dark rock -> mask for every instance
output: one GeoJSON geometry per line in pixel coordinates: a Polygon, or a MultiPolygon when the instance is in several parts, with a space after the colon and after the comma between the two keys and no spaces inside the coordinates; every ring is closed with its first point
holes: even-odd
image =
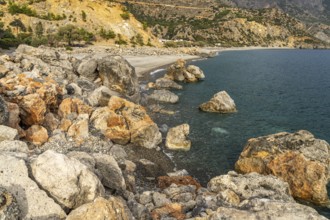
{"type": "Polygon", "coordinates": [[[14,220],[19,219],[20,213],[19,207],[16,200],[14,196],[5,189],[4,188],[0,188],[0,219],[3,220],[14,220]]]}

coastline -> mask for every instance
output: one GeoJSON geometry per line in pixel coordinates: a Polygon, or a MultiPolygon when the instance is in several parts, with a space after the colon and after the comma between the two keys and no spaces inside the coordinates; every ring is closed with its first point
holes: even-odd
{"type": "MultiPolygon", "coordinates": [[[[282,50],[295,49],[297,48],[283,47],[263,47],[253,46],[251,47],[242,47],[220,48],[200,48],[196,50],[201,54],[199,55],[191,55],[187,53],[168,55],[122,55],[135,69],[137,74],[139,78],[145,76],[145,74],[149,73],[156,70],[164,68],[180,59],[184,59],[185,61],[189,61],[203,59],[211,58],[212,57],[202,56],[215,52],[217,56],[220,53],[230,51],[235,51],[258,50],[282,50]]],[[[157,48],[161,51],[163,49],[157,48]]]]}

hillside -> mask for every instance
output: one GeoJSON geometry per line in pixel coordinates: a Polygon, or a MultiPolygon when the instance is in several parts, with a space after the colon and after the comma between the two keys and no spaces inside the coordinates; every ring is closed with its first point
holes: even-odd
{"type": "Polygon", "coordinates": [[[180,1],[166,0],[161,2],[150,0],[139,0],[135,1],[126,1],[126,6],[130,12],[134,14],[140,21],[145,22],[152,27],[153,33],[160,38],[171,40],[190,41],[202,45],[208,44],[226,46],[278,46],[301,47],[324,47],[323,42],[313,36],[308,30],[306,25],[300,21],[292,17],[275,7],[254,9],[237,8],[234,1],[224,1],[196,0],[180,1]]]}
{"type": "Polygon", "coordinates": [[[95,43],[110,44],[116,43],[120,44],[139,45],[148,44],[158,45],[158,41],[150,32],[146,27],[129,14],[121,4],[103,0],[72,0],[68,1],[64,0],[19,0],[12,3],[9,1],[0,1],[0,22],[2,22],[3,29],[10,29],[14,35],[22,37],[40,35],[47,36],[56,34],[60,28],[68,25],[72,25],[81,30],[85,30],[95,43]]]}
{"type": "Polygon", "coordinates": [[[314,36],[330,43],[330,0],[292,0],[290,1],[284,0],[230,0],[230,4],[227,0],[219,0],[220,2],[229,4],[236,7],[256,9],[275,7],[304,22],[309,30],[314,36]]]}

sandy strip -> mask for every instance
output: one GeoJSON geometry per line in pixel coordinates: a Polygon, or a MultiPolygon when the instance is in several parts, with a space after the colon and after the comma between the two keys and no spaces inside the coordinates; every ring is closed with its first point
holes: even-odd
{"type": "Polygon", "coordinates": [[[131,65],[135,67],[136,72],[139,77],[146,73],[148,73],[154,70],[173,63],[179,59],[190,60],[197,59],[201,58],[199,56],[185,55],[158,55],[156,56],[124,56],[124,57],[131,65]]]}

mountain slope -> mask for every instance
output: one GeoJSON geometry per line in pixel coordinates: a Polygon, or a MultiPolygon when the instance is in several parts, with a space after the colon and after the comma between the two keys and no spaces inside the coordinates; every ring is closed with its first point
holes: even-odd
{"type": "Polygon", "coordinates": [[[104,0],[19,0],[14,2],[15,6],[28,8],[20,12],[20,10],[15,10],[19,13],[9,13],[12,8],[8,0],[5,4],[0,4],[0,12],[2,12],[2,17],[0,17],[0,22],[3,22],[5,28],[11,28],[14,34],[33,32],[31,33],[35,34],[41,22],[42,27],[43,35],[56,33],[60,27],[70,24],[83,29],[91,33],[95,36],[97,41],[103,41],[103,43],[112,43],[119,38],[124,42],[130,43],[131,39],[138,36],[140,44],[144,43],[145,44],[150,43],[156,45],[158,44],[158,40],[144,26],[125,10],[125,8],[120,4],[104,0]],[[109,36],[110,40],[106,41],[101,37],[101,30],[106,33],[111,32],[113,36],[109,36]],[[12,24],[14,20],[18,20],[24,24],[18,27],[12,24]]]}
{"type": "Polygon", "coordinates": [[[233,7],[235,3],[231,1],[191,0],[165,0],[160,3],[153,0],[126,1],[126,7],[141,21],[145,22],[152,27],[154,34],[160,38],[175,40],[181,40],[226,46],[278,46],[301,47],[310,47],[323,46],[322,42],[311,35],[304,24],[276,8],[262,9],[245,9],[233,7]]]}

